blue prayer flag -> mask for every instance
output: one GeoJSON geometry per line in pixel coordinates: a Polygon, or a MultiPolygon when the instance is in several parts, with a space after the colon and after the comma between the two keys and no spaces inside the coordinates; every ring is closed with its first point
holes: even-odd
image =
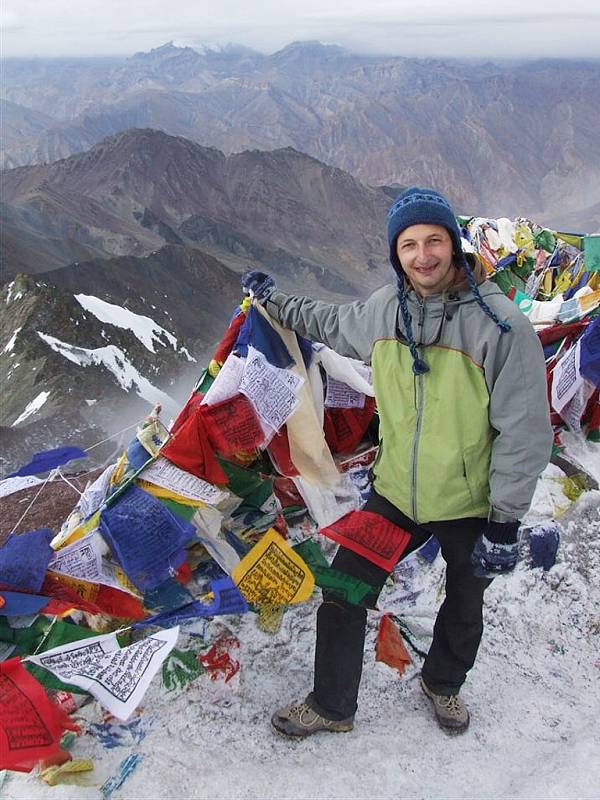
{"type": "Polygon", "coordinates": [[[418,555],[429,563],[433,563],[433,562],[437,556],[440,549],[440,542],[435,536],[431,536],[418,551],[418,555]]]}
{"type": "Polygon", "coordinates": [[[74,459],[87,457],[87,453],[83,450],[77,447],[69,447],[65,446],[35,453],[30,462],[6,477],[21,477],[45,473],[74,459]]]}
{"type": "Polygon", "coordinates": [[[143,604],[145,608],[150,609],[158,613],[170,612],[175,609],[178,609],[192,602],[194,598],[192,594],[178,581],[173,578],[169,578],[150,591],[146,592],[143,597],[143,604]]]}
{"type": "Polygon", "coordinates": [[[128,463],[133,469],[138,470],[145,465],[148,461],[152,459],[152,455],[148,452],[137,438],[134,438],[129,445],[126,452],[126,456],[128,463]]]}
{"type": "Polygon", "coordinates": [[[153,589],[172,575],[185,559],[184,545],[195,536],[195,528],[189,523],[175,515],[153,496],[139,487],[131,485],[114,504],[101,512],[100,529],[114,556],[134,585],[143,592],[153,589]]]}
{"type": "Polygon", "coordinates": [[[153,625],[164,627],[170,627],[194,620],[194,619],[229,614],[240,614],[248,612],[248,605],[229,575],[211,583],[211,590],[215,596],[213,602],[210,606],[196,600],[174,611],[167,612],[150,617],[134,624],[135,628],[153,625]]]}
{"type": "Polygon", "coordinates": [[[250,345],[262,353],[271,365],[282,368],[286,368],[296,363],[279,335],[262,315],[252,306],[240,331],[234,349],[241,357],[246,357],[250,345]]]}
{"type": "Polygon", "coordinates": [[[50,598],[44,596],[13,592],[0,590],[0,615],[5,616],[26,616],[36,614],[49,603],[50,598]]]}
{"type": "Polygon", "coordinates": [[[600,317],[596,317],[588,326],[581,339],[580,364],[580,371],[583,376],[596,386],[600,388],[600,317]]]}
{"type": "Polygon", "coordinates": [[[46,528],[19,534],[11,534],[0,549],[0,578],[3,584],[7,584],[16,589],[36,592],[40,590],[43,584],[48,564],[54,553],[49,544],[53,537],[52,531],[46,528]]]}

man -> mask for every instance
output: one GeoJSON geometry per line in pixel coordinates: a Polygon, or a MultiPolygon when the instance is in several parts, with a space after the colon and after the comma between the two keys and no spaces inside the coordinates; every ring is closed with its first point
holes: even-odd
{"type": "MultiPolygon", "coordinates": [[[[447,732],[463,732],[469,725],[469,713],[458,692],[473,665],[483,630],[482,609],[484,592],[494,576],[511,572],[517,561],[517,537],[520,521],[531,503],[537,479],[550,459],[552,436],[547,403],[544,354],[530,322],[496,285],[485,280],[485,272],[474,256],[463,253],[460,234],[450,203],[436,191],[414,187],[402,192],[388,213],[388,242],[398,284],[381,287],[368,300],[338,306],[278,292],[270,275],[251,271],[244,276],[243,284],[282,325],[345,354],[371,363],[380,423],[380,448],[374,469],[373,491],[363,510],[378,513],[411,535],[402,558],[435,534],[446,562],[446,596],[435,621],[433,641],[422,668],[421,688],[432,703],[438,723],[447,732]]],[[[361,675],[367,611],[325,591],[317,616],[314,691],[303,701],[279,710],[272,718],[273,727],[282,734],[300,738],[320,730],[349,731],[353,726],[361,675]]],[[[331,566],[382,589],[388,572],[352,551],[340,546],[331,566]]]]}

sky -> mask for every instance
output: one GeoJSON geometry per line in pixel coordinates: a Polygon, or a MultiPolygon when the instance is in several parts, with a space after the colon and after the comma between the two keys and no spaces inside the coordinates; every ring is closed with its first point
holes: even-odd
{"type": "Polygon", "coordinates": [[[461,0],[253,0],[103,0],[1,0],[3,57],[34,57],[130,55],[173,41],[176,45],[196,47],[239,43],[268,54],[295,40],[315,40],[342,45],[355,52],[426,57],[526,58],[535,57],[600,58],[600,4],[595,0],[505,0],[498,2],[461,0]]]}

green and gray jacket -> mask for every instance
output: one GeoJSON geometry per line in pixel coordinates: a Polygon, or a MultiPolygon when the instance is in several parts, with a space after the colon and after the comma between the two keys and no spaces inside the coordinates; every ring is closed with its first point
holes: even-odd
{"type": "Polygon", "coordinates": [[[406,341],[395,286],[385,285],[365,301],[336,305],[275,291],[266,304],[266,311],[284,326],[316,341],[321,341],[342,355],[358,358],[372,365],[374,386],[380,419],[380,449],[375,466],[374,489],[417,523],[482,516],[500,522],[521,519],[530,506],[538,477],[549,461],[552,446],[543,351],[528,318],[492,283],[487,281],[479,287],[482,297],[501,319],[507,319],[513,329],[504,334],[480,308],[470,290],[461,287],[424,299],[411,290],[406,294],[416,343],[431,371],[416,377],[412,371],[413,361],[406,341]]]}

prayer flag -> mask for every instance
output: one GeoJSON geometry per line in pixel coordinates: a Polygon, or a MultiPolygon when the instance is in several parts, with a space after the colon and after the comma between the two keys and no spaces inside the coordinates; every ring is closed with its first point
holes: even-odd
{"type": "Polygon", "coordinates": [[[94,614],[105,614],[121,619],[139,619],[144,617],[146,613],[139,600],[127,591],[122,591],[113,587],[57,573],[48,573],[44,583],[43,590],[51,596],[50,603],[41,611],[46,614],[62,612],[52,609],[54,604],[66,609],[75,608],[94,614]]]}
{"type": "Polygon", "coordinates": [[[49,527],[18,534],[11,534],[0,549],[0,575],[3,582],[16,589],[39,592],[43,583],[48,563],[54,554],[50,544],[53,534],[49,527]]]}
{"type": "Polygon", "coordinates": [[[588,380],[597,387],[600,387],[600,317],[596,317],[589,324],[585,332],[581,338],[580,367],[581,374],[588,380]]]}
{"type": "Polygon", "coordinates": [[[198,618],[211,617],[220,615],[239,614],[248,612],[248,606],[244,598],[229,576],[227,576],[211,583],[211,590],[215,596],[211,605],[196,601],[192,602],[177,609],[153,616],[137,623],[134,627],[138,628],[153,625],[162,627],[183,624],[198,618]]]}
{"type": "Polygon", "coordinates": [[[71,447],[65,446],[35,453],[30,462],[5,477],[13,477],[35,475],[47,472],[70,461],[70,460],[87,457],[87,453],[83,450],[77,447],[71,447]]]}
{"type": "Polygon", "coordinates": [[[248,348],[252,347],[262,353],[271,365],[284,369],[294,364],[294,360],[282,339],[270,324],[268,320],[264,317],[252,306],[249,310],[244,323],[240,330],[235,346],[236,353],[245,358],[248,354],[248,348]]]}
{"type": "MultiPolygon", "coordinates": [[[[56,619],[51,625],[39,651],[42,653],[79,640],[91,638],[97,636],[91,629],[56,619]]],[[[45,688],[77,693],[81,690],[62,681],[45,669],[28,660],[25,665],[27,669],[45,688]]]]}
{"type": "Polygon", "coordinates": [[[109,545],[114,556],[134,585],[141,591],[153,589],[170,576],[185,559],[184,545],[195,535],[195,527],[174,515],[156,498],[136,486],[130,486],[114,505],[102,511],[100,519],[100,531],[109,545]]]}
{"type": "Polygon", "coordinates": [[[53,758],[64,754],[60,746],[60,739],[66,729],[79,731],[78,727],[72,724],[66,713],[50,701],[41,685],[23,667],[18,657],[0,663],[0,768],[28,772],[41,760],[53,758]]]}
{"type": "Polygon", "coordinates": [[[17,616],[35,614],[41,611],[49,602],[49,598],[44,596],[0,590],[0,615],[7,616],[17,616]]]}
{"type": "Polygon", "coordinates": [[[40,655],[30,656],[31,661],[53,672],[59,679],[73,684],[90,693],[117,718],[123,720],[128,718],[142,699],[152,679],[176,643],[179,630],[177,627],[150,636],[124,648],[119,648],[115,634],[97,636],[48,651],[40,655]]]}
{"type": "Polygon", "coordinates": [[[224,456],[231,456],[241,452],[253,452],[264,442],[264,436],[260,423],[251,403],[241,394],[236,394],[234,397],[212,405],[203,405],[201,409],[210,443],[214,450],[224,456]]]}
{"type": "Polygon", "coordinates": [[[162,455],[182,469],[212,484],[227,484],[227,478],[220,466],[210,445],[208,436],[199,407],[196,407],[174,435],[161,450],[162,455]]]}
{"type": "Polygon", "coordinates": [[[353,576],[330,567],[315,540],[308,539],[293,547],[294,551],[298,553],[308,565],[314,577],[316,585],[325,591],[340,596],[349,603],[373,608],[377,600],[379,589],[353,576]]]}
{"type": "Polygon", "coordinates": [[[287,426],[284,424],[281,429],[274,434],[268,446],[267,451],[276,470],[282,475],[287,477],[298,476],[299,472],[293,463],[291,458],[289,442],[287,432],[287,426]]]}
{"type": "Polygon", "coordinates": [[[381,515],[374,512],[354,510],[350,512],[333,524],[321,529],[320,532],[347,548],[357,553],[383,569],[391,571],[410,542],[411,534],[388,520],[381,515]]]}
{"type": "Polygon", "coordinates": [[[232,571],[232,578],[247,601],[258,604],[266,603],[280,605],[301,602],[308,599],[311,595],[314,587],[314,578],[306,564],[272,527],[232,571]]]}
{"type": "Polygon", "coordinates": [[[213,356],[213,360],[222,365],[230,355],[241,330],[246,320],[246,312],[241,308],[237,309],[230,323],[213,356]]]}
{"type": "Polygon", "coordinates": [[[403,675],[405,668],[413,662],[406,649],[400,632],[389,614],[384,614],[381,618],[376,641],[376,660],[384,663],[393,668],[397,669],[399,674],[403,675]]]}

